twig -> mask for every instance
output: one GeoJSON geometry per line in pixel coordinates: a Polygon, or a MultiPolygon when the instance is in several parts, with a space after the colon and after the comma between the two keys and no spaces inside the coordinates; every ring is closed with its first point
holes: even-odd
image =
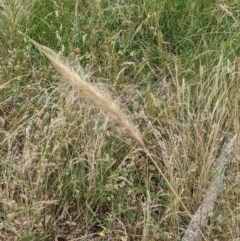
{"type": "Polygon", "coordinates": [[[232,134],[226,133],[223,139],[223,145],[219,155],[216,159],[213,164],[213,179],[207,191],[201,204],[193,215],[191,220],[188,226],[182,239],[182,241],[197,241],[201,240],[202,234],[206,228],[208,224],[209,219],[214,209],[217,200],[223,188],[224,179],[227,165],[231,157],[231,153],[234,139],[232,134]]]}

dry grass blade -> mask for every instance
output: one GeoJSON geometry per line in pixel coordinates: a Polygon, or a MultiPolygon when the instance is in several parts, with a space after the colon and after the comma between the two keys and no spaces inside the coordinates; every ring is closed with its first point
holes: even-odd
{"type": "Polygon", "coordinates": [[[9,84],[9,82],[8,82],[6,83],[5,83],[1,85],[0,86],[0,90],[7,88],[8,88],[9,84]]]}
{"type": "Polygon", "coordinates": [[[140,132],[134,128],[133,123],[129,122],[120,108],[110,99],[105,96],[100,92],[94,86],[87,82],[83,79],[67,65],[61,61],[59,56],[52,50],[45,46],[43,46],[32,40],[30,41],[45,55],[55,68],[59,74],[73,86],[89,101],[93,103],[118,122],[120,126],[124,129],[129,136],[140,144],[141,147],[144,147],[144,143],[142,138],[140,132]]]}

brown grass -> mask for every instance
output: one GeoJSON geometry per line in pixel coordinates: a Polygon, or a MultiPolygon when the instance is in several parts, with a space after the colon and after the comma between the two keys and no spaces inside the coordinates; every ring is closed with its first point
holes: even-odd
{"type": "Polygon", "coordinates": [[[59,56],[53,51],[49,47],[43,46],[32,40],[31,40],[34,45],[45,55],[52,64],[59,74],[80,92],[82,96],[83,96],[89,101],[94,104],[100,109],[101,109],[115,120],[117,121],[120,126],[124,129],[129,136],[133,139],[142,147],[144,147],[144,143],[140,133],[126,117],[122,110],[113,102],[113,100],[105,96],[95,87],[91,84],[86,81],[75,72],[71,70],[69,66],[61,61],[59,56]]]}

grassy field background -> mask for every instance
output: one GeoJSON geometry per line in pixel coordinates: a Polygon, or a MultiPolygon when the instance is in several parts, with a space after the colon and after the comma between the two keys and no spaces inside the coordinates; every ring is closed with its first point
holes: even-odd
{"type": "Polygon", "coordinates": [[[45,58],[29,41],[29,37],[59,53],[72,68],[106,95],[111,95],[142,134],[146,147],[190,213],[194,213],[211,181],[211,167],[221,147],[224,133],[229,132],[236,136],[232,159],[229,164],[223,192],[219,199],[205,234],[205,239],[215,241],[240,240],[240,140],[239,136],[240,104],[240,4],[238,0],[219,1],[175,0],[115,0],[60,0],[0,0],[0,240],[35,241],[122,240],[144,241],[180,240],[190,219],[188,214],[144,151],[132,140],[106,115],[80,96],[75,89],[64,82],[45,58]]]}

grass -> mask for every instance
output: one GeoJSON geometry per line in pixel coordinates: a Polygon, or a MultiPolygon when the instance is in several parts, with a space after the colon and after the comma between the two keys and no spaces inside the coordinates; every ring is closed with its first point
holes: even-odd
{"type": "Polygon", "coordinates": [[[232,0],[220,5],[217,1],[137,1],[130,0],[120,1],[55,1],[1,0],[0,5],[0,169],[0,235],[7,240],[16,240],[20,241],[35,240],[49,241],[54,240],[94,240],[103,234],[109,240],[179,240],[190,219],[188,212],[193,213],[199,205],[211,179],[211,166],[221,146],[223,133],[230,132],[237,136],[232,159],[228,168],[225,187],[210,221],[209,227],[205,234],[205,240],[239,240],[240,235],[239,178],[240,169],[239,156],[240,83],[239,78],[239,28],[240,18],[238,1],[232,0]],[[42,54],[33,46],[28,37],[52,49],[67,60],[69,65],[102,93],[113,96],[116,103],[140,131],[148,153],[127,136],[106,114],[84,99],[74,88],[63,82],[42,54]]]}

